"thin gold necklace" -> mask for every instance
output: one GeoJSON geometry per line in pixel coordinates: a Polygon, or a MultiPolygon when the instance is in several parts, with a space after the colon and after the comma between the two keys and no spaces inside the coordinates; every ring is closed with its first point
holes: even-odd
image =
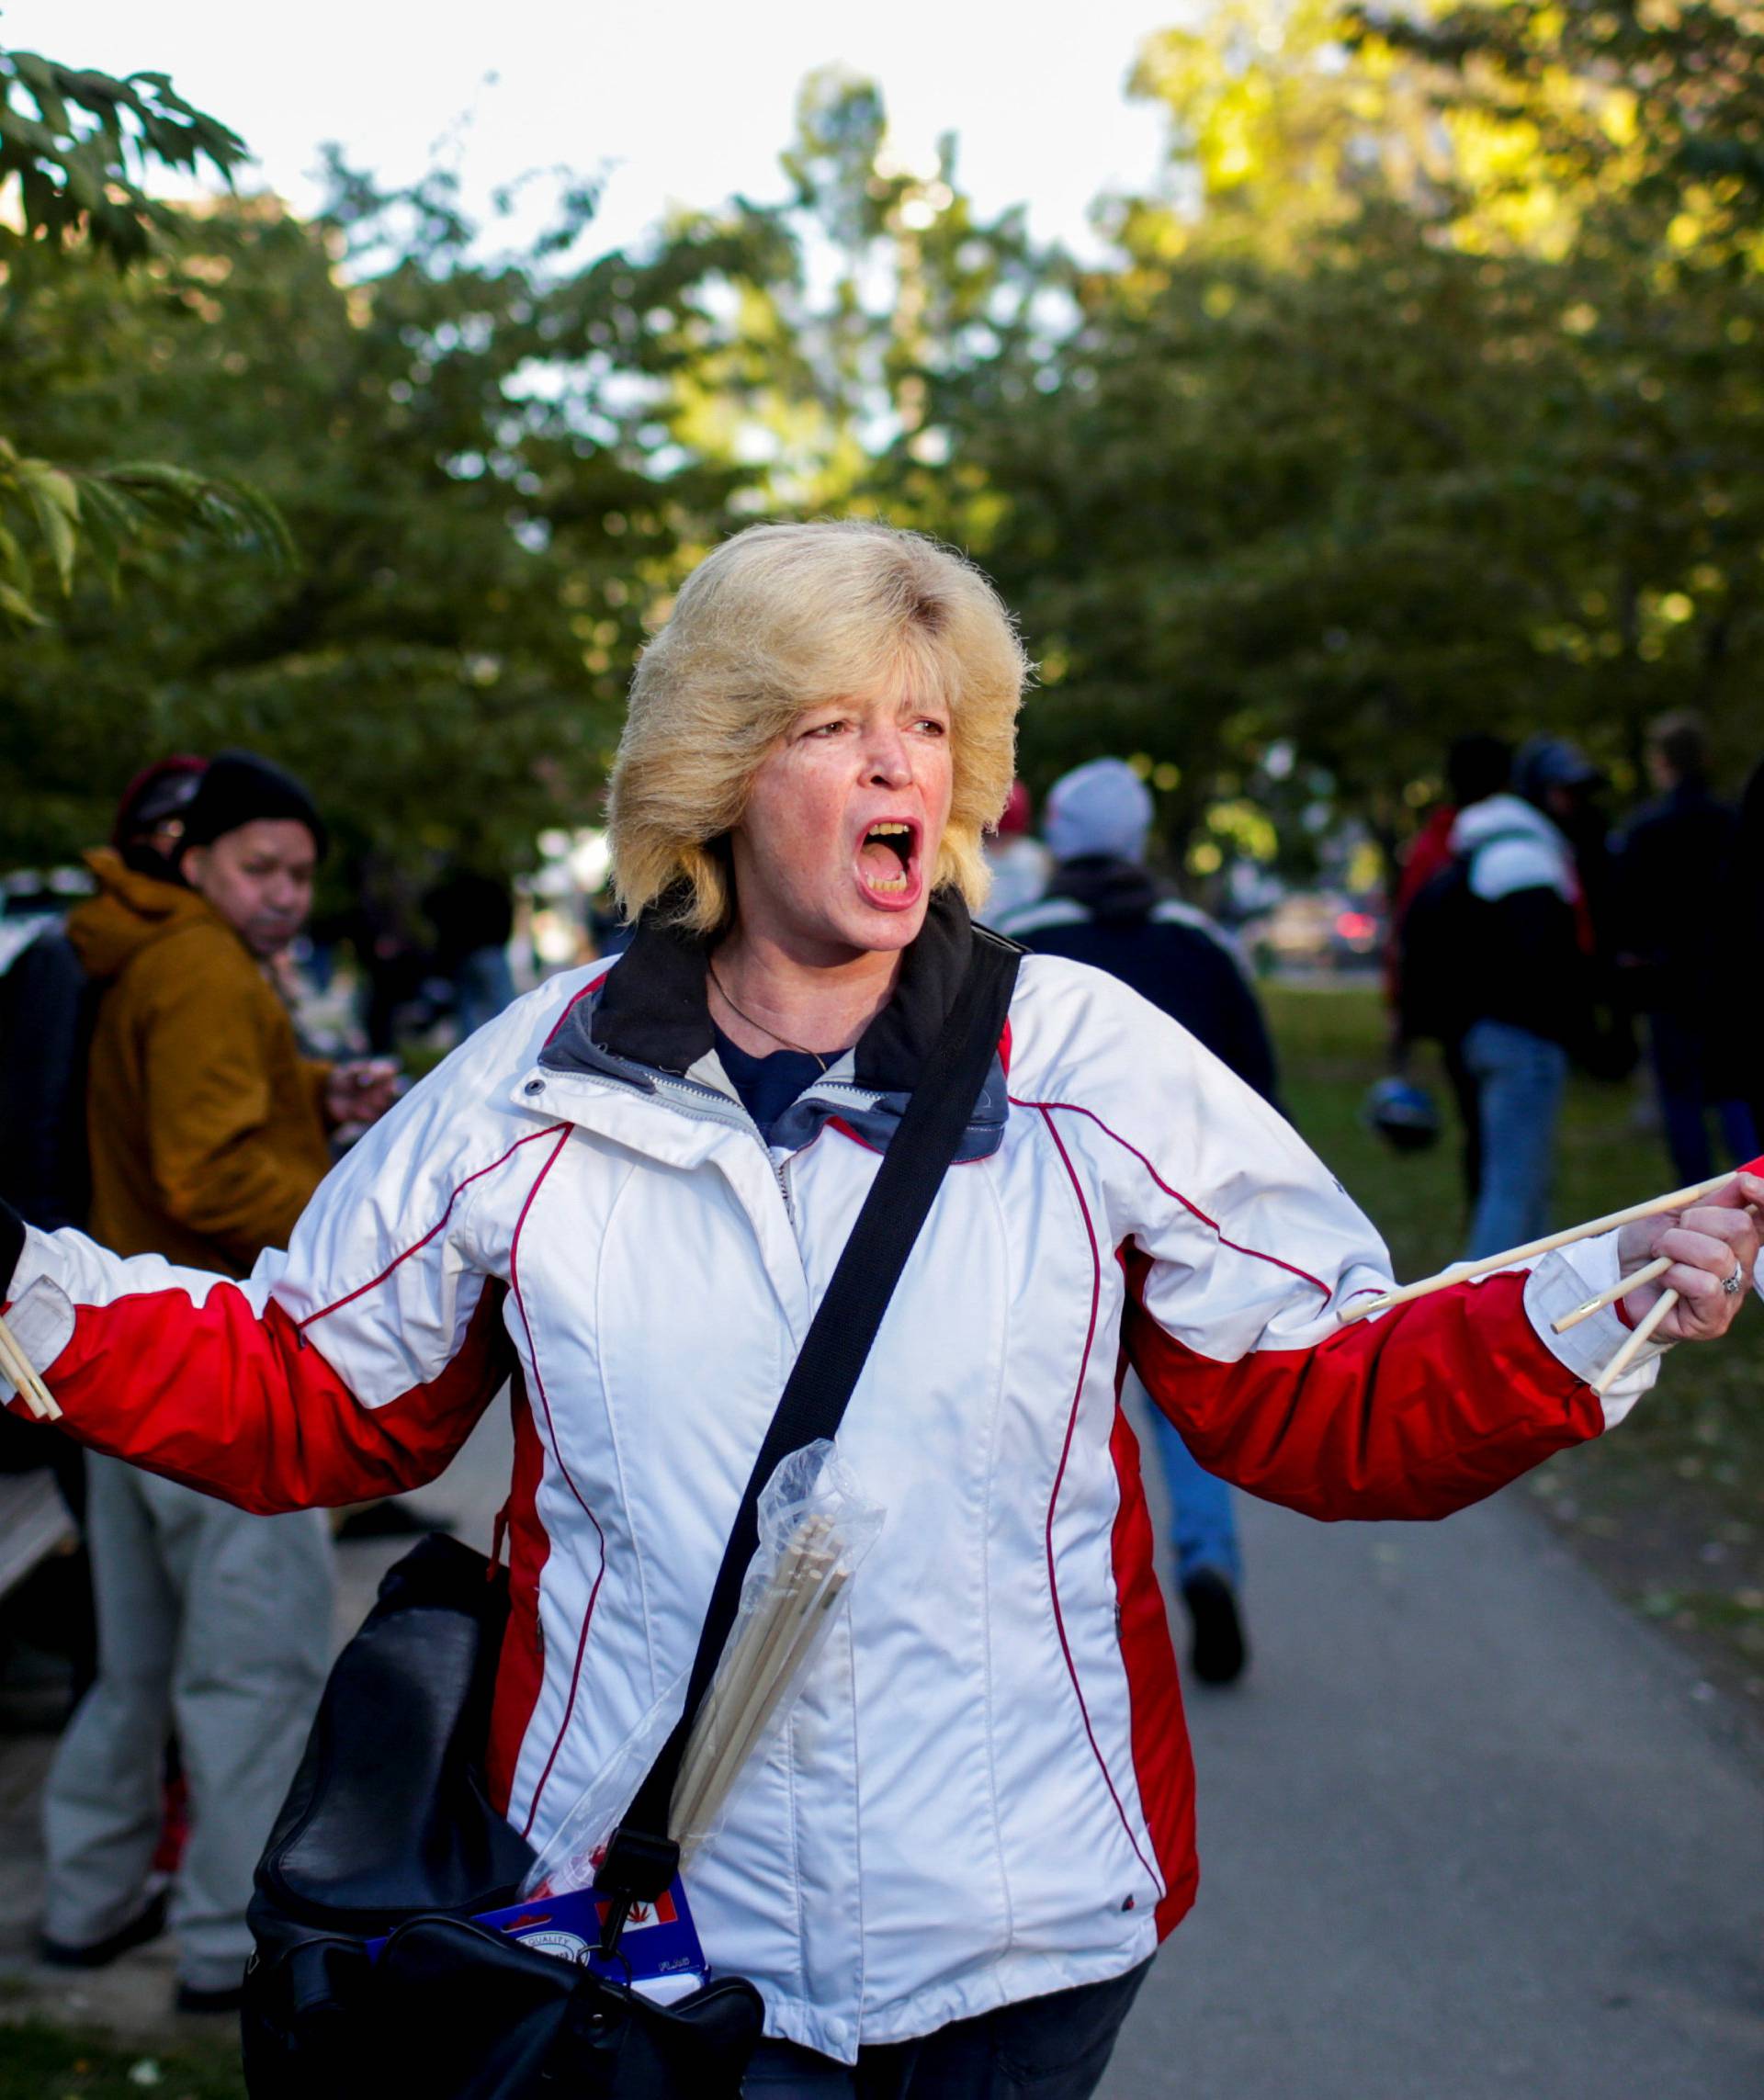
{"type": "Polygon", "coordinates": [[[711,982],[729,1009],[749,1025],[786,1048],[815,1059],[822,1075],[829,1069],[829,1057],[785,1036],[746,1012],[730,997],[716,971],[713,964],[707,957],[707,969],[711,982]]]}

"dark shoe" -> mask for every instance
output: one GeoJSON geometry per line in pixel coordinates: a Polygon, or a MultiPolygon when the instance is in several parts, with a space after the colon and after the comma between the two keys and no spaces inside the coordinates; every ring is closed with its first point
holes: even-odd
{"type": "Polygon", "coordinates": [[[1204,1567],[1183,1583],[1182,1592],[1193,1633],[1190,1665],[1196,1678],[1204,1683],[1221,1685],[1235,1681],[1241,1675],[1247,1661],[1247,1643],[1233,1586],[1221,1574],[1204,1567]]]}
{"type": "Polygon", "coordinates": [[[244,1993],[243,1981],[238,1984],[214,1989],[201,1989],[184,1982],[177,1983],[174,2003],[175,2011],[183,2015],[236,2015],[243,2006],[244,1993]]]}
{"type": "Polygon", "coordinates": [[[334,1537],[341,1543],[380,1539],[415,1538],[433,1532],[452,1533],[457,1528],[457,1521],[449,1517],[423,1515],[395,1500],[382,1500],[354,1509],[338,1524],[334,1537]]]}
{"type": "Polygon", "coordinates": [[[136,1918],[101,1940],[84,1945],[61,1942],[45,1935],[39,1937],[39,1958],[47,1965],[59,1968],[90,1970],[106,1967],[130,1950],[157,1938],[165,1929],[167,1899],[163,1891],[153,1897],[136,1918]]]}

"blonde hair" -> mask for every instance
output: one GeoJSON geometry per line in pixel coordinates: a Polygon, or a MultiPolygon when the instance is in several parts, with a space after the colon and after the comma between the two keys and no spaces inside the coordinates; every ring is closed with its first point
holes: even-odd
{"type": "Polygon", "coordinates": [[[954,785],[951,810],[932,883],[956,886],[975,909],[989,887],[980,835],[1001,813],[1013,776],[1015,719],[1030,668],[1010,616],[989,581],[967,559],[923,536],[865,521],[753,525],[726,541],[695,568],[680,591],[671,617],[644,649],[635,673],[609,795],[613,881],[628,918],[665,898],[674,922],[708,936],[729,921],[734,908],[725,840],[742,818],[754,773],[776,741],[806,708],[901,681],[949,708],[954,785]]]}

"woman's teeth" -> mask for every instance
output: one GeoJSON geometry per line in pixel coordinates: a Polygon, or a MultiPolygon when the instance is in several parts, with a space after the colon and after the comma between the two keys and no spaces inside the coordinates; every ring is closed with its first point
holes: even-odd
{"type": "Polygon", "coordinates": [[[879,822],[868,828],[865,840],[865,846],[888,842],[888,850],[899,863],[899,873],[888,875],[875,875],[865,869],[865,878],[868,887],[877,894],[899,894],[907,890],[910,878],[910,873],[911,828],[905,823],[879,822]],[[898,838],[908,841],[904,848],[891,844],[898,838]]]}

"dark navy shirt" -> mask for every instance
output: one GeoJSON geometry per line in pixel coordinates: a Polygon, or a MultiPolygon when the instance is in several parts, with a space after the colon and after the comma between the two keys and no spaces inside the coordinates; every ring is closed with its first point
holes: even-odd
{"type": "Polygon", "coordinates": [[[715,1047],[724,1070],[767,1145],[775,1123],[807,1089],[822,1076],[823,1061],[812,1054],[781,1048],[764,1056],[753,1056],[740,1048],[720,1028],[713,1025],[715,1047]]]}

